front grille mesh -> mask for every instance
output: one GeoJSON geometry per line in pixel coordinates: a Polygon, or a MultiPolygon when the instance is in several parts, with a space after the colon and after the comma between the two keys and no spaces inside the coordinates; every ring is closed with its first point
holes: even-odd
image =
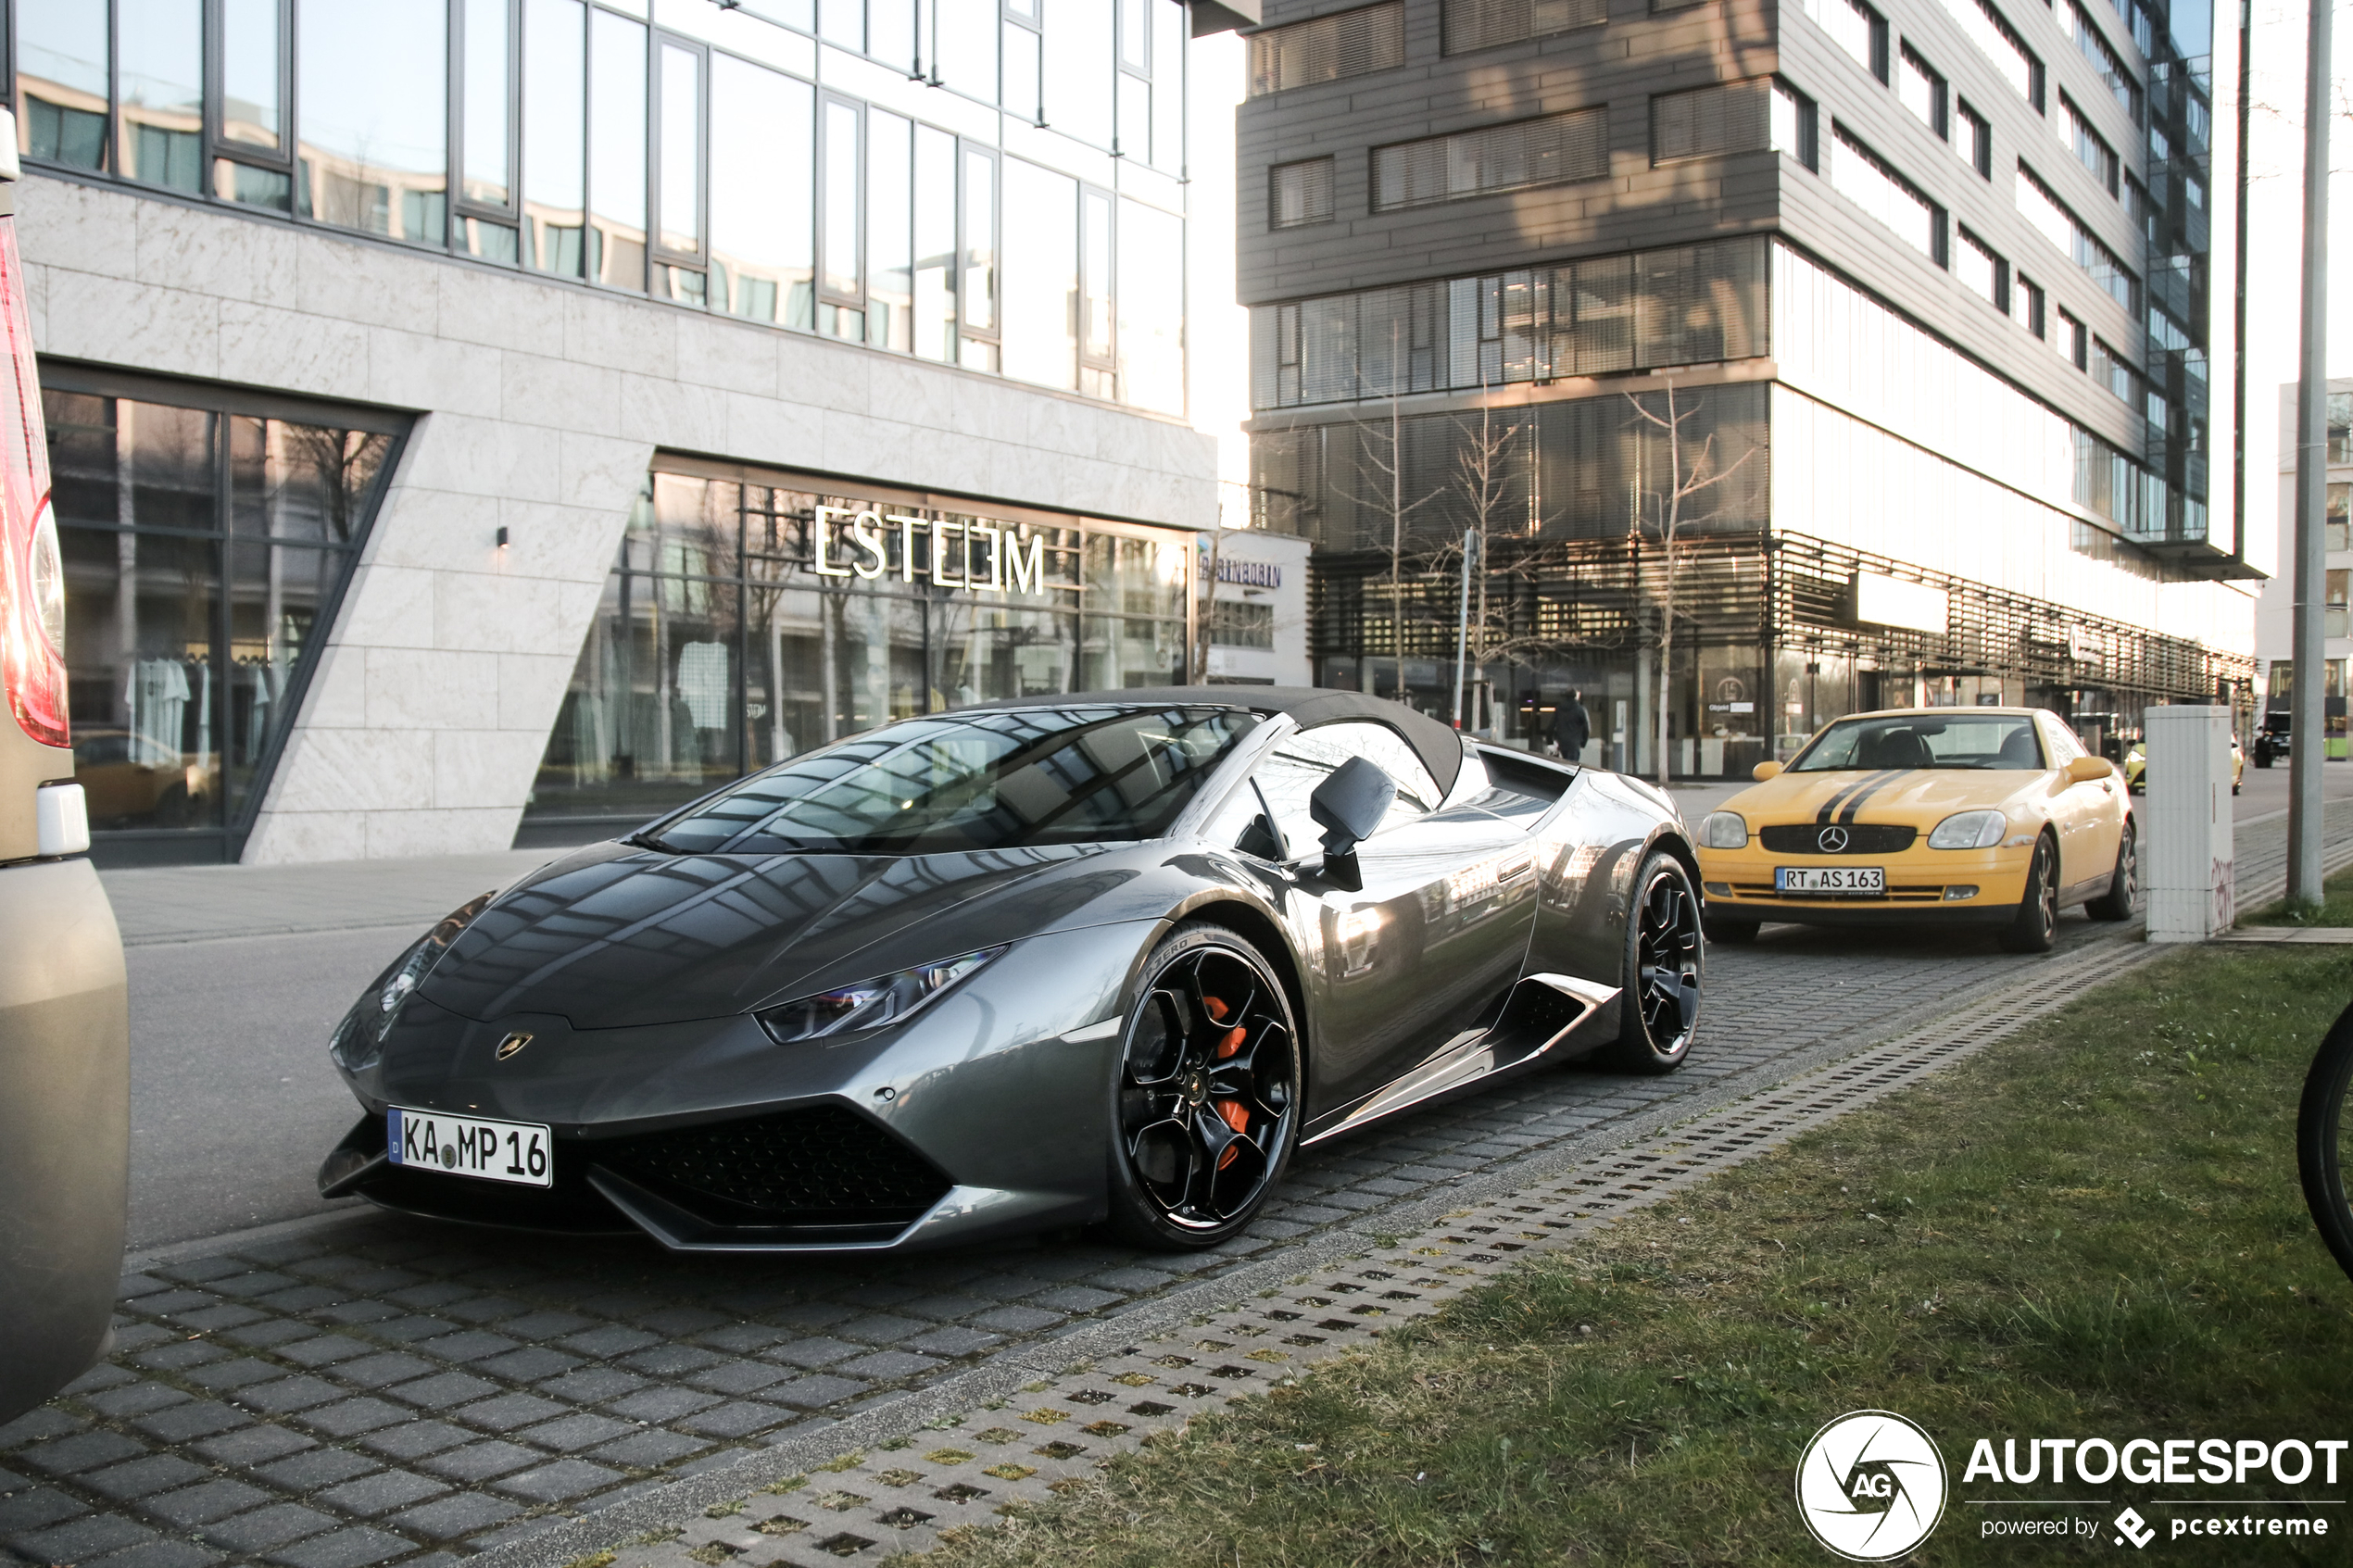
{"type": "Polygon", "coordinates": [[[1819,842],[1825,824],[1808,823],[1763,826],[1758,833],[1764,849],[1783,854],[1892,854],[1909,849],[1917,836],[1917,830],[1910,825],[1862,822],[1835,824],[1848,835],[1844,849],[1823,849],[1819,842]]]}
{"type": "Polygon", "coordinates": [[[951,1186],[950,1181],[895,1135],[841,1107],[820,1106],[760,1117],[649,1135],[596,1148],[597,1160],[722,1223],[824,1224],[910,1223],[929,1209],[951,1186]]]}

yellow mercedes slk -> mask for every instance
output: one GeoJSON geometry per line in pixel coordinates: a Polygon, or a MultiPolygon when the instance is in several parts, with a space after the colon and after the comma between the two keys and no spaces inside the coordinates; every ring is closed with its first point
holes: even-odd
{"type": "Polygon", "coordinates": [[[1788,765],[1759,764],[1755,784],[1701,822],[1698,846],[1708,935],[1720,942],[1750,941],[1765,921],[1830,925],[1951,924],[1997,928],[2004,946],[2018,951],[2049,951],[2061,909],[2080,902],[2097,920],[2130,919],[2137,888],[2137,856],[2127,793],[2110,762],[2086,752],[2065,722],[2045,709],[1942,708],[1876,712],[1835,721],[1818,733],[1788,765]]]}

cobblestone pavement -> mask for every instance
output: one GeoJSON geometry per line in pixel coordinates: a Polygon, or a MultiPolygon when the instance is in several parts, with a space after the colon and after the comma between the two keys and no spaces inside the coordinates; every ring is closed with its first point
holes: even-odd
{"type": "MultiPolygon", "coordinates": [[[[1543,1073],[1302,1152],[1262,1221],[1240,1241],[1202,1255],[1146,1254],[1076,1238],[895,1260],[685,1259],[634,1242],[540,1241],[373,1214],[175,1250],[124,1279],[115,1354],[56,1401],[0,1429],[0,1540],[19,1561],[130,1568],[190,1568],[230,1560],[316,1568],[434,1562],[523,1541],[569,1521],[1013,1357],[1092,1321],[1183,1300],[1189,1286],[1322,1248],[1337,1234],[1377,1227],[1383,1211],[1514,1180],[1513,1173],[1750,1091],[1749,1085],[2030,979],[2045,960],[2012,958],[1976,937],[1810,933],[1782,928],[1754,947],[1714,951],[1702,1040],[1681,1073],[1640,1079],[1579,1069],[1543,1073]]],[[[2120,939],[2118,930],[2070,917],[2064,947],[2120,939]]],[[[2337,854],[2353,855],[2352,809],[2337,854]]],[[[2243,871],[2243,899],[2262,891],[2243,871]]]]}

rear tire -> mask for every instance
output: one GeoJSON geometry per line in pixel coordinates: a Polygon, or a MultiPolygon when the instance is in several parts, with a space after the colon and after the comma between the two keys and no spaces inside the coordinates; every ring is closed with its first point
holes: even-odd
{"type": "Polygon", "coordinates": [[[1704,945],[1700,905],[1686,871],[1673,856],[1659,850],[1642,863],[1627,918],[1618,1039],[1597,1054],[1603,1061],[1625,1071],[1662,1075],[1681,1067],[1695,1034],[1700,1012],[1704,945]]]}
{"type": "Polygon", "coordinates": [[[1248,940],[1224,927],[1188,923],[1177,928],[1150,958],[1127,1012],[1110,1090],[1109,1228],[1129,1244],[1167,1251],[1199,1250],[1228,1240],[1248,1227],[1278,1180],[1296,1144],[1302,1102],[1301,1047],[1288,992],[1262,954],[1248,940]]]}
{"type": "Polygon", "coordinates": [[[2001,933],[2001,945],[2011,952],[2046,954],[2055,947],[2057,922],[2057,850],[2053,840],[2046,834],[2037,840],[2023,897],[2013,922],[2001,933]]]}
{"type": "Polygon", "coordinates": [[[2133,917],[2138,889],[2136,828],[2128,817],[2120,842],[2117,864],[2107,891],[2086,903],[2086,910],[2093,918],[2105,921],[2124,921],[2133,917]]]}

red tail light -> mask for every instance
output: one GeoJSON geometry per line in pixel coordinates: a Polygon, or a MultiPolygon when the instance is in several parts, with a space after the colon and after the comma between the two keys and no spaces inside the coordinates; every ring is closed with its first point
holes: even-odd
{"type": "Polygon", "coordinates": [[[50,503],[50,474],[23,271],[12,217],[0,217],[0,330],[6,330],[7,385],[0,386],[0,676],[11,711],[24,733],[42,744],[62,747],[69,744],[64,645],[65,601],[62,566],[50,503]]]}

